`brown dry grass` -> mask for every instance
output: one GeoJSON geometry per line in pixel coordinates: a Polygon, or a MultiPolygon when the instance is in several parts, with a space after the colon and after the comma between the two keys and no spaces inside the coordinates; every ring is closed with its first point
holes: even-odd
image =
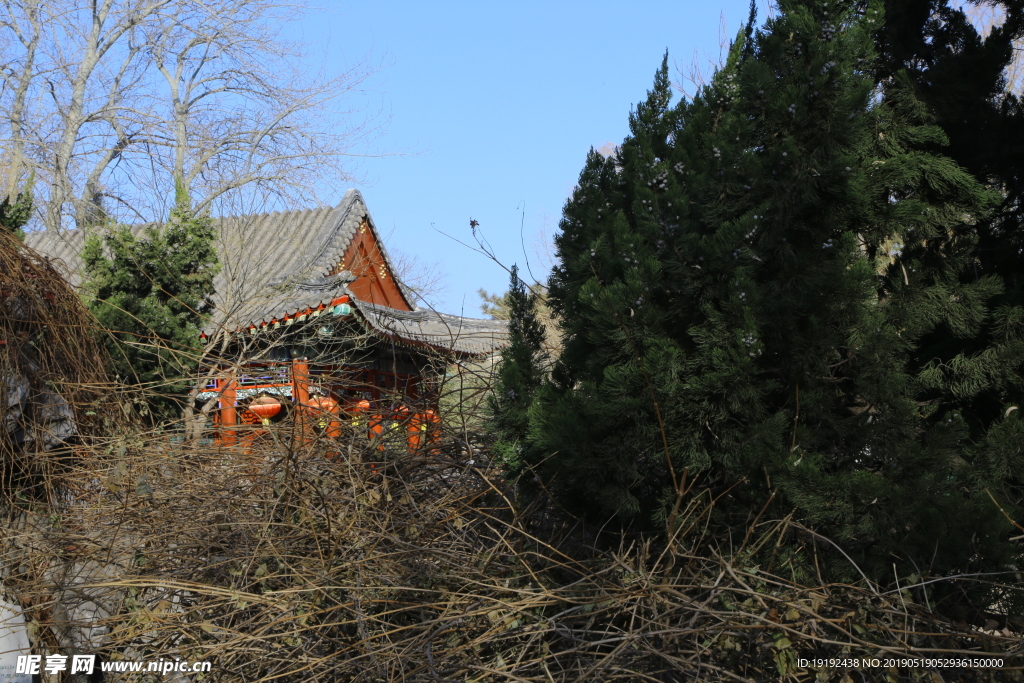
{"type": "MultiPolygon", "coordinates": [[[[800,586],[750,565],[747,551],[726,556],[702,531],[710,508],[691,490],[677,536],[668,544],[642,540],[613,550],[594,548],[587,535],[548,507],[516,512],[501,484],[454,447],[369,468],[366,461],[380,455],[354,436],[344,459],[328,460],[319,443],[302,443],[283,425],[255,452],[191,448],[139,437],[83,452],[62,480],[68,493],[61,506],[19,508],[0,534],[0,563],[7,567],[6,586],[20,596],[40,643],[64,654],[72,645],[110,659],[183,659],[212,661],[214,681],[498,681],[891,680],[883,668],[823,669],[818,673],[796,667],[797,657],[976,657],[987,652],[1020,666],[1024,647],[1016,635],[965,630],[928,612],[915,589],[885,593],[848,585],[800,586]],[[93,627],[89,642],[76,635],[93,627]]],[[[919,668],[902,672],[904,680],[1020,680],[1020,669],[989,675],[984,669],[919,668]]],[[[747,546],[775,543],[790,522],[760,521],[747,546]]]]}

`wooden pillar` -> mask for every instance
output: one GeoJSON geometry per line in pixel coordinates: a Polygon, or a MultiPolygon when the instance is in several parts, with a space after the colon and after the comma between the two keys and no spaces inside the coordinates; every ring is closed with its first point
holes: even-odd
{"type": "Polygon", "coordinates": [[[237,438],[237,412],[235,404],[237,396],[235,378],[229,375],[218,380],[218,388],[222,387],[220,397],[221,406],[220,419],[222,434],[222,442],[226,445],[235,445],[237,438]]]}
{"type": "Polygon", "coordinates": [[[297,407],[309,404],[309,372],[308,361],[305,359],[294,359],[292,367],[293,399],[297,407]]]}

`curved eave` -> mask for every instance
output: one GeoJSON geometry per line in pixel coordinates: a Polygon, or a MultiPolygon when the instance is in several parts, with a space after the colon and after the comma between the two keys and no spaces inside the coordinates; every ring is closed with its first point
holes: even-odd
{"type": "MultiPolygon", "coordinates": [[[[407,312],[367,303],[354,298],[347,292],[311,300],[303,308],[293,309],[280,316],[247,321],[232,327],[235,334],[244,330],[251,334],[277,330],[287,330],[297,324],[308,323],[322,316],[324,320],[339,319],[329,311],[342,304],[350,304],[355,319],[368,333],[401,347],[412,349],[428,349],[436,353],[453,354],[463,358],[487,356],[508,344],[506,324],[500,321],[476,320],[442,314],[423,309],[407,312]],[[394,329],[399,323],[406,329],[394,329]],[[410,329],[411,325],[420,329],[410,329]]],[[[206,341],[228,326],[211,326],[203,331],[202,338],[206,341]]]]}

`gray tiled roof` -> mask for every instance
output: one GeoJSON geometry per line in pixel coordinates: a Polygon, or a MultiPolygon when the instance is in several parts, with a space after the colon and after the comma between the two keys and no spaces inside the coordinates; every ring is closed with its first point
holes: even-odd
{"type": "Polygon", "coordinates": [[[445,314],[422,308],[411,311],[400,311],[367,302],[356,301],[356,307],[375,329],[402,339],[415,341],[436,347],[444,348],[470,354],[487,353],[505,345],[508,337],[507,323],[503,321],[471,319],[445,314]]]}
{"type": "MultiPolygon", "coordinates": [[[[299,310],[316,307],[349,292],[346,285],[354,279],[349,273],[326,277],[339,263],[365,217],[390,268],[395,271],[359,191],[349,190],[337,207],[270,213],[218,219],[218,247],[222,268],[215,280],[214,319],[203,332],[209,336],[221,329],[237,329],[284,317],[299,310]]],[[[353,295],[353,303],[370,325],[382,333],[465,353],[486,353],[503,345],[507,336],[506,325],[498,321],[465,319],[420,308],[408,313],[355,300],[353,295]]],[[[26,237],[27,246],[64,264],[69,282],[79,287],[83,280],[82,250],[84,243],[83,230],[31,232],[26,237]]],[[[405,286],[397,282],[407,302],[413,306],[413,298],[405,286]]],[[[148,225],[134,225],[130,229],[138,236],[148,225]]]]}

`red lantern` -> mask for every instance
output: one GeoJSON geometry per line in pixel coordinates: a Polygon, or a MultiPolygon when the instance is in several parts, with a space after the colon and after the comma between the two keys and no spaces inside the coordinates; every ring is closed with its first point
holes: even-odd
{"type": "Polygon", "coordinates": [[[283,407],[280,401],[270,396],[260,396],[250,403],[242,412],[242,418],[245,423],[254,424],[269,424],[271,419],[281,413],[283,407]]]}

